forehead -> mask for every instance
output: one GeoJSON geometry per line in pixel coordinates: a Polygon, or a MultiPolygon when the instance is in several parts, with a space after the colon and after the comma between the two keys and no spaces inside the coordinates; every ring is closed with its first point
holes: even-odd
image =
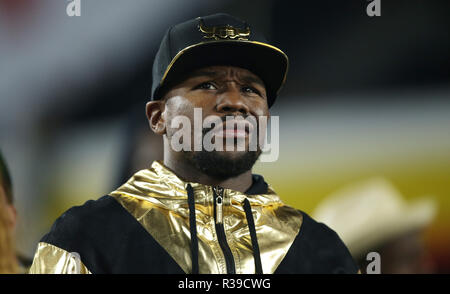
{"type": "Polygon", "coordinates": [[[257,75],[246,69],[238,67],[232,66],[207,66],[209,67],[204,67],[196,70],[188,74],[187,74],[186,78],[189,79],[197,77],[202,77],[223,78],[235,78],[245,80],[252,82],[258,83],[264,86],[263,82],[257,75]]]}

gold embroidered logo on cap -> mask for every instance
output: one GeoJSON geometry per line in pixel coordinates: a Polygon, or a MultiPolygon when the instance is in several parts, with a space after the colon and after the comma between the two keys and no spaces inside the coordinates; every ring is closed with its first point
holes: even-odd
{"type": "Polygon", "coordinates": [[[248,40],[250,35],[250,29],[248,25],[245,29],[236,28],[232,26],[228,25],[224,26],[220,26],[206,27],[201,18],[196,18],[199,20],[199,24],[198,29],[204,34],[204,38],[209,39],[213,39],[217,40],[221,39],[242,40],[248,40]]]}

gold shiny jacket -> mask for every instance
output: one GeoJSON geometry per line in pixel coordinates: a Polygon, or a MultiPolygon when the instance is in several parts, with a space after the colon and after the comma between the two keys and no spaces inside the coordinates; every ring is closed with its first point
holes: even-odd
{"type": "MultiPolygon", "coordinates": [[[[311,241],[303,242],[299,233],[305,214],[284,204],[272,189],[266,185],[267,193],[250,195],[228,189],[183,181],[161,163],[154,161],[150,168],[138,172],[126,183],[108,195],[69,210],[56,221],[51,230],[39,243],[30,273],[143,273],[211,273],[215,274],[234,273],[244,274],[261,273],[274,273],[285,258],[296,240],[295,252],[290,253],[293,258],[312,254],[311,241]]],[[[326,263],[337,258],[332,257],[343,245],[331,230],[320,227],[326,236],[332,236],[332,243],[325,238],[327,251],[316,249],[331,253],[332,258],[324,257],[326,263]]],[[[291,272],[303,271],[296,268],[300,261],[285,261],[291,272]]],[[[314,271],[312,267],[321,260],[319,255],[317,261],[304,263],[314,271]]],[[[350,256],[344,245],[345,260],[350,256]]],[[[348,268],[348,266],[338,264],[336,268],[348,268]]],[[[306,258],[314,259],[314,255],[306,258]]]]}

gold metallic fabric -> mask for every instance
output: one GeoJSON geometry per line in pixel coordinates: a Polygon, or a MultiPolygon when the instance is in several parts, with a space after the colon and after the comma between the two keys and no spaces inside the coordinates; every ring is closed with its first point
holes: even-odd
{"type": "Polygon", "coordinates": [[[77,253],[71,253],[53,245],[44,242],[40,242],[33,260],[32,266],[29,270],[29,274],[92,274],[81,261],[77,255],[77,253]]]}
{"type": "MultiPolygon", "coordinates": [[[[226,272],[226,265],[223,252],[219,244],[215,227],[213,199],[213,187],[196,183],[185,182],[180,179],[160,162],[155,161],[149,169],[139,171],[126,183],[110,194],[118,200],[122,205],[170,255],[186,273],[190,273],[192,265],[190,246],[191,239],[189,227],[189,213],[186,187],[188,183],[193,187],[195,203],[195,209],[199,247],[199,265],[200,273],[222,274],[226,272]]],[[[255,265],[250,234],[243,205],[246,197],[251,204],[260,251],[263,273],[269,274],[274,272],[285,256],[300,230],[302,222],[302,213],[282,203],[278,195],[269,187],[268,194],[254,195],[248,195],[228,189],[224,189],[223,198],[223,221],[227,242],[232,252],[236,268],[236,274],[255,274],[255,265]]]]}

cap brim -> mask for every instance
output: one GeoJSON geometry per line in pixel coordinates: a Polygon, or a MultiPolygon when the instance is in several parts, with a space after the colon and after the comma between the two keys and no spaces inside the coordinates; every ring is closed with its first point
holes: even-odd
{"type": "Polygon", "coordinates": [[[199,43],[185,48],[178,53],[172,60],[165,72],[160,84],[155,92],[155,96],[158,96],[160,91],[168,82],[177,80],[184,77],[188,72],[208,66],[219,65],[229,65],[244,68],[250,71],[259,77],[264,82],[267,93],[269,108],[273,103],[279,91],[285,82],[289,63],[287,55],[279,49],[271,45],[261,42],[241,40],[219,40],[199,43]]]}

